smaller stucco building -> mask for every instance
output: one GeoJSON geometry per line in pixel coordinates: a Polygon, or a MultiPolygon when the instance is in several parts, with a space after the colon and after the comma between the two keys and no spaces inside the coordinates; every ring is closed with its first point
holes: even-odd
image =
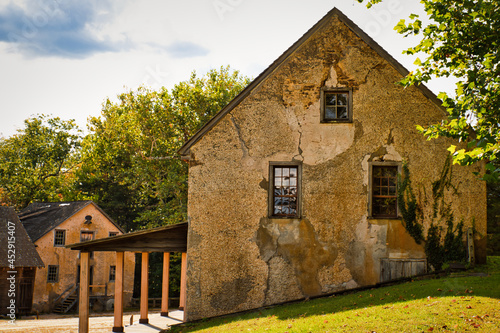
{"type": "Polygon", "coordinates": [[[34,285],[37,268],[42,268],[44,265],[25,229],[19,220],[14,208],[0,206],[0,315],[7,315],[12,321],[20,314],[27,314],[31,312],[32,308],[34,285]]]}
{"type": "MultiPolygon", "coordinates": [[[[33,309],[42,312],[58,311],[63,312],[70,310],[70,304],[77,305],[80,264],[80,252],[67,249],[65,245],[109,237],[123,234],[123,230],[99,207],[93,201],[74,201],[76,202],[34,203],[22,210],[19,214],[20,219],[45,264],[44,268],[39,268],[36,276],[33,303],[33,309]],[[73,299],[64,306],[62,304],[65,298],[73,299]]],[[[116,274],[116,257],[111,253],[95,252],[90,255],[90,272],[91,298],[97,306],[106,306],[113,297],[116,274]]],[[[126,305],[130,302],[133,291],[133,280],[135,265],[135,258],[133,253],[128,253],[125,258],[124,268],[129,278],[124,281],[124,301],[126,305]]]]}

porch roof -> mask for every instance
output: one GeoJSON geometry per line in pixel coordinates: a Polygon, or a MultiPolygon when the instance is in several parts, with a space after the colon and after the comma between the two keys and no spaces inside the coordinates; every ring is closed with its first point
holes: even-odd
{"type": "Polygon", "coordinates": [[[112,251],[149,252],[186,252],[187,248],[187,238],[188,222],[181,223],[147,230],[142,230],[121,235],[67,245],[66,247],[72,249],[86,252],[95,251],[112,251]]]}

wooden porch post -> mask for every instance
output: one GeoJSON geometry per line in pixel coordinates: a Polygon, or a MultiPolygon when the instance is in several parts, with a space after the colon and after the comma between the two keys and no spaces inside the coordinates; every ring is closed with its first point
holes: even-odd
{"type": "Polygon", "coordinates": [[[79,302],[79,333],[89,333],[89,252],[80,252],[80,279],[79,302]]]}
{"type": "Polygon", "coordinates": [[[180,296],[179,309],[184,310],[184,309],[186,305],[186,279],[187,263],[186,261],[187,257],[187,253],[183,251],[182,255],[181,268],[181,275],[180,296]]]}
{"type": "Polygon", "coordinates": [[[161,314],[161,316],[168,316],[168,312],[169,290],[169,271],[170,253],[168,252],[164,252],[163,257],[163,268],[162,289],[161,314]]]}
{"type": "Polygon", "coordinates": [[[114,325],[111,332],[124,332],[123,321],[123,298],[124,276],[124,252],[116,252],[115,281],[114,306],[114,325]]]}
{"type": "Polygon", "coordinates": [[[142,252],[141,280],[141,287],[140,310],[140,316],[139,323],[143,324],[147,324],[149,322],[148,317],[148,276],[149,256],[149,252],[142,252]]]}

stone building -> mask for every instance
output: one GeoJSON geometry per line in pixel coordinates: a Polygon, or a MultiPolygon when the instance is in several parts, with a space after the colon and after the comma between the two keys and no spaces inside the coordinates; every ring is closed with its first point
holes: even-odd
{"type": "MultiPolygon", "coordinates": [[[[20,212],[19,217],[34,244],[46,267],[39,268],[36,276],[33,300],[33,309],[42,312],[56,311],[63,312],[77,308],[80,264],[80,256],[78,251],[71,251],[66,245],[114,236],[123,234],[123,230],[99,207],[93,201],[77,201],[73,202],[33,203],[20,212]]],[[[114,294],[116,259],[115,254],[104,252],[96,252],[91,254],[90,265],[90,272],[91,298],[94,304],[104,307],[114,294]]],[[[124,268],[127,272],[128,279],[124,280],[124,301],[127,305],[131,300],[133,289],[133,274],[135,267],[135,258],[133,253],[128,253],[125,259],[124,268]]]]}
{"type": "Polygon", "coordinates": [[[283,54],[185,144],[179,152],[189,163],[187,282],[186,321],[215,316],[377,283],[383,280],[425,272],[426,256],[423,248],[405,231],[397,202],[397,177],[406,163],[426,229],[433,223],[443,224],[439,210],[445,206],[457,221],[464,221],[466,229],[475,226],[474,241],[477,262],[485,262],[486,210],[486,186],[472,172],[481,170],[481,166],[463,167],[450,165],[448,149],[450,142],[444,138],[428,141],[416,130],[416,124],[426,126],[440,121],[447,116],[435,95],[424,86],[404,88],[395,83],[409,72],[338,9],[333,9],[283,54]]]}
{"type": "Polygon", "coordinates": [[[16,318],[19,314],[29,314],[32,308],[34,284],[37,268],[45,266],[44,265],[25,229],[19,220],[14,208],[0,206],[0,315],[6,315],[12,320],[16,318]]]}

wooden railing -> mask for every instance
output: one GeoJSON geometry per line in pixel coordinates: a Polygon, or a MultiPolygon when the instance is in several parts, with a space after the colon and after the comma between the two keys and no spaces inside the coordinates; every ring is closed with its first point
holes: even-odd
{"type": "MultiPolygon", "coordinates": [[[[157,308],[161,307],[161,302],[162,298],[148,298],[148,306],[152,308],[157,308]]],[[[179,304],[179,300],[181,300],[177,297],[170,297],[169,300],[169,307],[173,305],[178,306],[179,304]]],[[[139,306],[140,302],[140,298],[132,298],[131,302],[133,306],[139,306]]]]}
{"type": "Polygon", "coordinates": [[[59,295],[53,302],[55,304],[57,304],[60,299],[64,296],[65,296],[65,299],[74,292],[74,290],[78,288],[79,285],[77,284],[72,284],[59,295]],[[69,293],[67,296],[66,294],[69,292],[69,293]]]}
{"type": "Polygon", "coordinates": [[[107,283],[103,285],[89,285],[90,291],[91,289],[90,296],[94,296],[92,295],[95,290],[92,288],[104,288],[104,296],[108,296],[108,287],[107,283]]]}

